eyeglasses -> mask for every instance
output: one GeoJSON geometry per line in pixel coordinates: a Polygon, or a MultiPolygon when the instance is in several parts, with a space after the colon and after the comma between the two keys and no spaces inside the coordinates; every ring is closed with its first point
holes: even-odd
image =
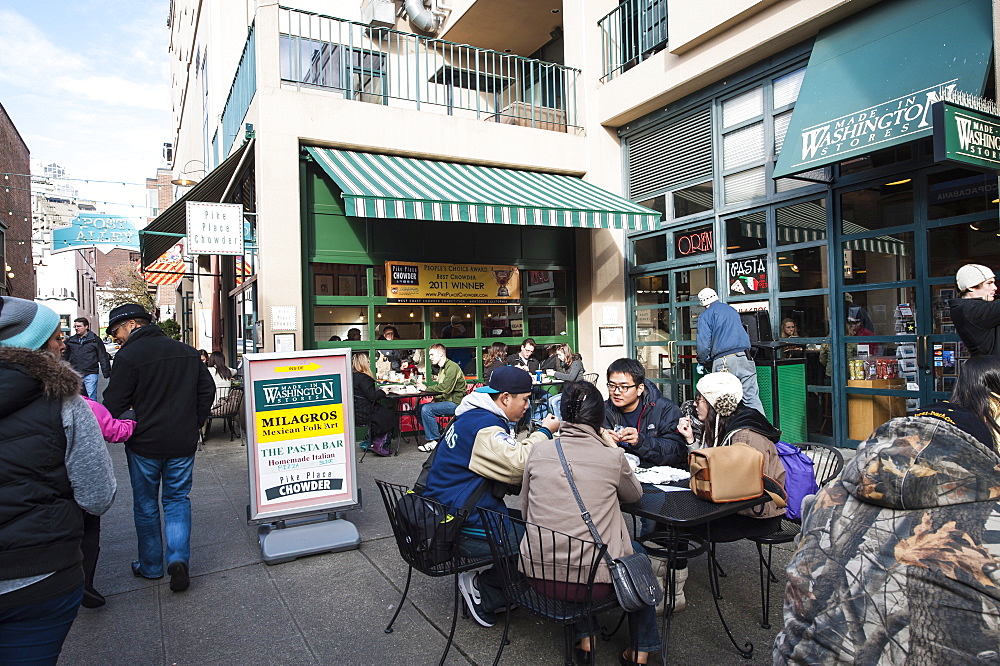
{"type": "Polygon", "coordinates": [[[637,384],[615,384],[610,382],[606,384],[609,392],[614,393],[623,393],[637,386],[637,384]]]}

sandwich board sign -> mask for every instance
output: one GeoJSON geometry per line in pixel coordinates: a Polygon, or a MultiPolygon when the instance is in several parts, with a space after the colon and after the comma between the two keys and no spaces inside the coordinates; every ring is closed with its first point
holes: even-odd
{"type": "Polygon", "coordinates": [[[356,527],[344,519],[326,520],[329,515],[360,506],[355,454],[351,351],[346,348],[278,353],[253,353],[244,355],[244,408],[246,420],[250,503],[248,509],[248,523],[261,525],[260,538],[264,562],[272,564],[288,561],[307,554],[356,548],[361,543],[356,527]]]}

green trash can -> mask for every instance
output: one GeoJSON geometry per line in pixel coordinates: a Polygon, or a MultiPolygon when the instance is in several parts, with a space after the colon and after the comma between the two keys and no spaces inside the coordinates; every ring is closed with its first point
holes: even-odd
{"type": "Polygon", "coordinates": [[[791,443],[807,442],[807,416],[806,407],[807,391],[805,359],[767,359],[755,361],[760,397],[767,419],[782,431],[781,440],[791,443]]]}

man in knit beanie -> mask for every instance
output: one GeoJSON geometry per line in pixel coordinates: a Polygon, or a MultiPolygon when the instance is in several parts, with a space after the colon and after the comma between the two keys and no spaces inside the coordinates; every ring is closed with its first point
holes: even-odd
{"type": "Polygon", "coordinates": [[[94,414],[80,396],[81,380],[68,364],[56,358],[63,342],[59,316],[48,307],[22,299],[0,296],[0,515],[4,515],[0,530],[0,663],[54,663],[83,599],[85,577],[82,565],[83,511],[100,516],[111,506],[116,488],[111,460],[94,414]]]}
{"type": "Polygon", "coordinates": [[[749,355],[751,342],[738,313],[731,305],[722,302],[714,289],[706,287],[698,293],[699,303],[707,309],[698,318],[696,341],[698,361],[712,372],[731,372],[739,378],[743,387],[743,399],[746,405],[763,414],[764,410],[759,395],[755,364],[749,355]]]}
{"type": "Polygon", "coordinates": [[[997,289],[993,271],[986,266],[974,264],[968,264],[961,267],[956,274],[956,283],[960,297],[950,301],[950,313],[957,332],[972,356],[989,355],[1000,356],[1000,302],[994,300],[997,289]]]}

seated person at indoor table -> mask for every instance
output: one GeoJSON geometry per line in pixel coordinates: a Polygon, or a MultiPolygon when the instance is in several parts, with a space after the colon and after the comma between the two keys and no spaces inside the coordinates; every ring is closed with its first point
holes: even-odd
{"type": "Polygon", "coordinates": [[[676,430],[682,414],[680,408],[661,394],[652,383],[646,380],[643,365],[634,359],[622,358],[613,362],[607,369],[607,385],[610,397],[605,404],[605,427],[616,444],[638,457],[642,466],[658,466],[663,465],[687,469],[687,448],[684,437],[676,430]]]}
{"type": "MultiPolygon", "coordinates": [[[[561,416],[560,438],[563,450],[579,493],[612,559],[645,551],[637,542],[630,540],[627,525],[618,504],[638,501],[642,496],[642,489],[621,449],[612,441],[601,437],[604,409],[602,396],[596,387],[586,382],[570,382],[564,387],[561,416]]],[[[526,520],[586,541],[593,540],[568,483],[555,445],[536,445],[532,449],[525,466],[521,496],[521,506],[526,520]]],[[[621,657],[620,664],[646,664],[649,653],[661,650],[654,607],[648,606],[628,615],[630,643],[636,650],[628,649],[621,657]]],[[[582,560],[579,553],[551,552],[552,544],[528,543],[533,535],[529,529],[522,541],[522,557],[541,552],[546,564],[538,563],[538,570],[565,571],[570,558],[582,560]]],[[[538,579],[529,578],[529,584],[543,594],[565,600],[581,598],[587,584],[564,581],[548,585],[538,579]]],[[[591,663],[590,654],[596,626],[596,617],[575,624],[576,664],[591,663]]],[[[601,598],[614,593],[607,564],[602,561],[595,575],[593,598],[601,598]]],[[[587,572],[581,572],[576,578],[582,582],[587,572]]]]}
{"type": "Polygon", "coordinates": [[[417,447],[419,451],[429,453],[436,447],[441,433],[436,416],[453,416],[457,407],[467,394],[467,384],[461,368],[446,356],[446,348],[440,344],[433,344],[428,353],[431,363],[439,368],[436,380],[427,384],[420,382],[416,385],[420,391],[435,394],[434,402],[423,404],[419,407],[420,418],[427,442],[417,447]]]}
{"type": "Polygon", "coordinates": [[[585,372],[582,360],[582,355],[574,353],[568,344],[562,343],[557,346],[556,354],[559,362],[556,367],[545,371],[549,376],[567,382],[572,382],[580,380],[585,372]]]}
{"type": "Polygon", "coordinates": [[[540,362],[539,367],[543,372],[552,369],[560,369],[561,365],[560,361],[557,355],[557,350],[562,345],[560,343],[549,345],[545,348],[546,358],[540,362]]]}
{"type": "Polygon", "coordinates": [[[531,338],[527,338],[522,343],[518,352],[507,357],[507,365],[518,367],[532,374],[534,374],[539,368],[539,361],[533,356],[536,346],[535,341],[531,338]]]}

